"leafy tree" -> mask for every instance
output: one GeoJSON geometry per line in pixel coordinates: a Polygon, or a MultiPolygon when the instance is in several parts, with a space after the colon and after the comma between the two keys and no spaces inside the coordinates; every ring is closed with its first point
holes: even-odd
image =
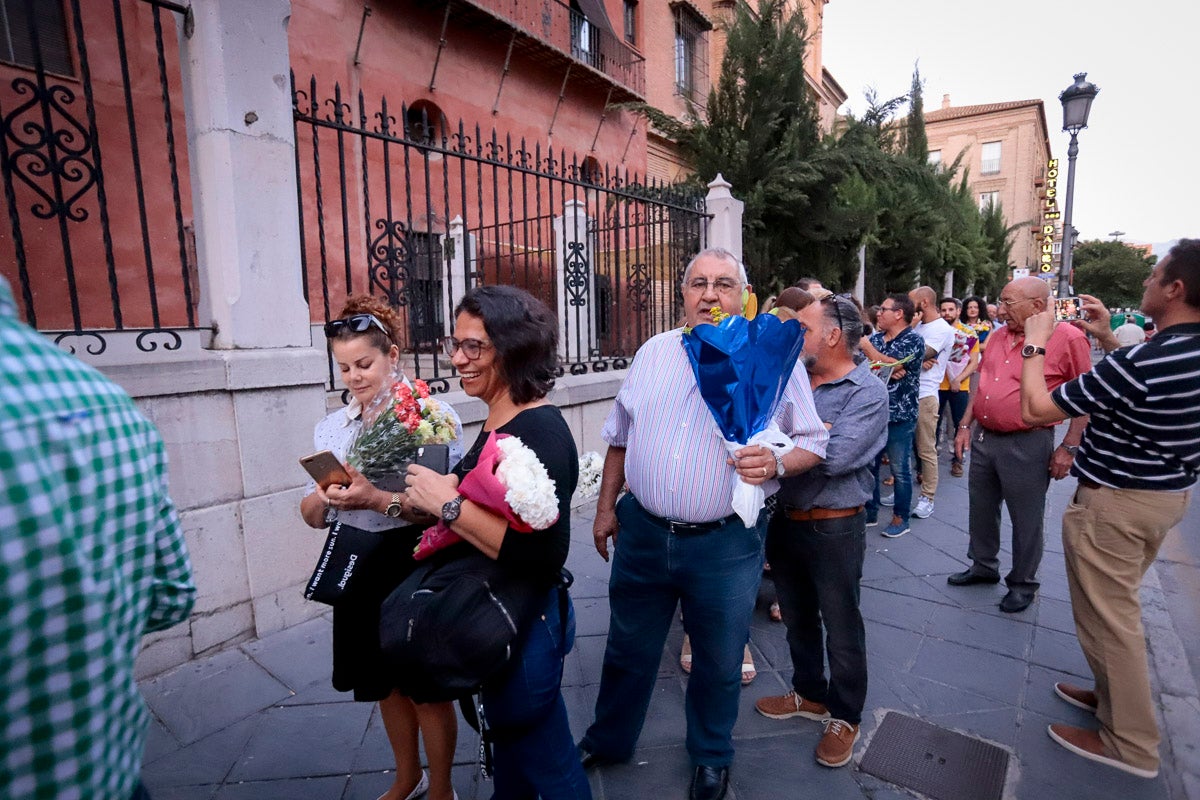
{"type": "Polygon", "coordinates": [[[1023,221],[1007,226],[1001,204],[993,203],[981,210],[981,227],[986,249],[986,260],[978,266],[972,280],[963,280],[962,287],[974,283],[974,293],[990,297],[997,297],[1008,278],[1008,274],[1013,265],[1011,264],[1012,234],[1029,223],[1023,221]]]}
{"type": "Polygon", "coordinates": [[[1141,251],[1132,248],[1119,241],[1094,240],[1080,243],[1075,248],[1073,260],[1075,292],[1095,295],[1111,307],[1138,307],[1143,293],[1143,283],[1157,261],[1157,257],[1143,255],[1141,251]]]}
{"type": "Polygon", "coordinates": [[[905,154],[914,161],[920,163],[928,160],[928,141],[925,128],[923,105],[923,85],[921,81],[918,67],[914,66],[910,95],[910,108],[905,127],[905,154]]]}
{"type": "Polygon", "coordinates": [[[759,0],[757,13],[741,2],[729,27],[719,81],[708,98],[706,120],[692,114],[684,122],[643,103],[631,106],[646,115],[654,126],[675,141],[697,172],[691,180],[702,186],[721,172],[745,205],[743,220],[744,254],[751,280],[762,294],[775,291],[808,274],[829,281],[843,282],[851,267],[851,259],[866,225],[862,210],[846,204],[839,188],[849,171],[846,159],[822,143],[816,106],[808,90],[803,66],[807,35],[802,10],[785,0],[759,0]]]}

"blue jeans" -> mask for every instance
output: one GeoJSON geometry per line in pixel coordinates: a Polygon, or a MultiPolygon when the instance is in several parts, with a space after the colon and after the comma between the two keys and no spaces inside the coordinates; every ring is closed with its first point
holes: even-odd
{"type": "Polygon", "coordinates": [[[574,645],[575,621],[573,607],[568,603],[568,618],[565,639],[560,619],[559,596],[556,588],[550,592],[541,616],[534,621],[518,643],[518,656],[512,668],[498,680],[482,688],[482,701],[487,722],[498,736],[493,746],[494,768],[494,800],[591,800],[592,795],[575,746],[560,688],[564,658],[574,645]]]}
{"type": "Polygon", "coordinates": [[[678,604],[682,605],[684,626],[691,639],[693,662],[685,698],[688,752],[695,766],[727,767],[733,758],[732,730],[738,714],[742,658],[762,570],[766,513],[761,514],[755,526],[748,528],[736,520],[709,532],[672,533],[661,521],[646,512],[632,495],[626,494],[615,508],[620,526],[610,580],[610,625],[594,722],[580,744],[606,761],[627,761],[633,754],[655,685],[665,640],[678,604]]]}
{"type": "Polygon", "coordinates": [[[864,623],[859,609],[860,587],[865,547],[865,516],[862,512],[850,517],[802,522],[789,520],[780,510],[770,522],[766,551],[787,631],[787,640],[793,664],[792,686],[800,696],[826,705],[833,718],[859,725],[867,691],[867,662],[864,623]],[[826,651],[829,665],[828,681],[825,674],[826,651]]]}
{"type": "Polygon", "coordinates": [[[866,506],[868,515],[878,514],[880,495],[880,469],[882,462],[882,456],[886,453],[889,459],[891,473],[894,478],[894,499],[893,514],[907,521],[912,509],[913,481],[911,464],[914,436],[917,420],[913,420],[901,422],[889,422],[887,443],[884,449],[876,458],[872,471],[875,480],[873,496],[866,506]]]}
{"type": "MultiPolygon", "coordinates": [[[[955,437],[964,415],[969,399],[969,392],[962,390],[955,392],[947,390],[939,390],[939,412],[948,405],[950,410],[950,418],[952,423],[950,437],[952,442],[955,437]]],[[[941,414],[938,427],[937,438],[940,443],[942,429],[941,420],[945,420],[946,416],[941,414]]],[[[955,454],[952,458],[952,463],[962,463],[955,454]]]]}

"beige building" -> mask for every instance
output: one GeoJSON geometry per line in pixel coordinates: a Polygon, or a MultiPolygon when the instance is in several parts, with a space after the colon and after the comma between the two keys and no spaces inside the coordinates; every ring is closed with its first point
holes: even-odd
{"type": "MultiPolygon", "coordinates": [[[[642,51],[646,61],[646,103],[684,120],[690,112],[703,117],[709,92],[719,78],[725,47],[724,23],[732,21],[736,7],[734,0],[672,0],[666,3],[625,0],[627,14],[637,15],[642,40],[646,42],[674,41],[674,48],[648,48],[642,51]]],[[[822,32],[824,7],[830,0],[790,0],[789,8],[798,2],[802,7],[809,37],[805,55],[805,71],[809,90],[817,103],[822,132],[832,130],[838,109],[848,96],[822,63],[822,32]]],[[[692,171],[672,141],[651,128],[647,133],[647,177],[670,184],[683,179],[692,171]]]]}
{"type": "MultiPolygon", "coordinates": [[[[1059,180],[1057,162],[1052,159],[1044,107],[1041,100],[1024,100],[954,107],[946,94],[940,109],[926,113],[925,120],[930,162],[949,165],[962,154],[961,167],[967,170],[968,182],[981,209],[990,204],[999,204],[1008,225],[1020,224],[1012,236],[1011,265],[1031,269],[1034,274],[1050,273],[1057,267],[1061,245],[1061,222],[1058,204],[1059,180]]],[[[1062,187],[1065,193],[1065,168],[1062,187]]]]}

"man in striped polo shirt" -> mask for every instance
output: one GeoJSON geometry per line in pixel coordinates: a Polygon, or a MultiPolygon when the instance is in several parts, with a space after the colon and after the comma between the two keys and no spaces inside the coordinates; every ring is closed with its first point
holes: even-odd
{"type": "Polygon", "coordinates": [[[1094,691],[1059,683],[1053,689],[1065,702],[1096,712],[1099,731],[1058,724],[1050,725],[1048,734],[1068,751],[1147,779],[1157,775],[1159,737],[1151,697],[1138,591],[1143,574],[1151,565],[1167,532],[1182,520],[1200,470],[1200,417],[1195,410],[1200,391],[1200,239],[1182,239],[1146,278],[1141,310],[1156,320],[1160,331],[1151,341],[1119,349],[1108,327],[1108,313],[1096,298],[1082,297],[1089,319],[1085,325],[1111,353],[1090,372],[1048,393],[1041,364],[1055,322],[1048,311],[1027,319],[1021,394],[1023,416],[1027,424],[1045,424],[1073,416],[1091,415],[1071,472],[1079,478],[1077,493],[1062,519],[1064,554],[1078,639],[1095,677],[1094,691]]]}

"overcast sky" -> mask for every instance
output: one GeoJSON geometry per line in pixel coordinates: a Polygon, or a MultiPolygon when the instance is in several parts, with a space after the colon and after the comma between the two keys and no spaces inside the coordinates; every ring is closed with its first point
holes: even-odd
{"type": "Polygon", "coordinates": [[[938,109],[946,92],[955,106],[1040,98],[1045,103],[1052,152],[1061,162],[1060,196],[1065,202],[1067,134],[1061,132],[1062,114],[1058,94],[1073,82],[1073,73],[1084,71],[1101,90],[1093,104],[1088,127],[1079,134],[1073,222],[1082,239],[1108,238],[1111,231],[1123,230],[1126,243],[1159,243],[1182,236],[1200,237],[1200,4],[1197,0],[1149,0],[1121,4],[1062,0],[1010,0],[1001,4],[971,0],[830,0],[825,10],[823,45],[824,65],[850,96],[844,109],[859,114],[865,107],[864,88],[874,87],[882,99],[908,93],[914,63],[919,60],[926,110],[938,109]]]}

